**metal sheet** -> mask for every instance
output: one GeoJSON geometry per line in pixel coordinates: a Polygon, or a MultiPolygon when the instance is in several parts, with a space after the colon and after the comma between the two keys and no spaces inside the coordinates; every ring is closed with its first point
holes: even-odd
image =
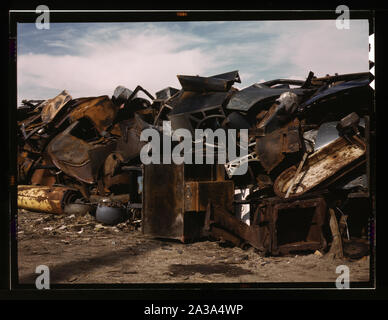
{"type": "Polygon", "coordinates": [[[283,88],[271,88],[261,84],[255,84],[250,86],[235,93],[231,98],[226,107],[226,108],[230,110],[247,111],[252,107],[257,104],[261,102],[266,102],[273,103],[275,99],[279,97],[282,93],[286,92],[290,92],[294,93],[298,95],[302,95],[309,91],[309,90],[297,88],[293,89],[283,88]]]}
{"type": "Polygon", "coordinates": [[[52,99],[45,101],[42,105],[41,117],[43,122],[47,123],[53,120],[55,117],[60,111],[72,98],[65,89],[59,95],[52,99]]]}
{"type": "Polygon", "coordinates": [[[183,75],[179,75],[177,76],[183,90],[187,91],[202,92],[230,91],[229,90],[231,86],[234,82],[241,82],[237,71],[233,71],[231,72],[217,75],[209,77],[191,76],[183,75]]]}
{"type": "Polygon", "coordinates": [[[54,164],[65,173],[82,181],[88,183],[95,183],[97,178],[98,171],[108,154],[114,150],[117,142],[111,141],[105,141],[105,144],[101,144],[93,145],[83,140],[71,135],[71,131],[79,124],[75,122],[51,141],[47,147],[47,150],[54,164]]]}
{"type": "Polygon", "coordinates": [[[300,136],[300,124],[297,118],[295,120],[289,123],[285,126],[264,136],[260,136],[256,137],[256,152],[264,169],[265,169],[267,173],[271,172],[285,157],[285,153],[294,153],[299,151],[302,146],[300,136]]]}
{"type": "Polygon", "coordinates": [[[339,134],[338,130],[336,128],[338,121],[332,121],[334,122],[330,122],[324,123],[319,127],[316,138],[315,143],[314,151],[317,151],[322,148],[333,142],[340,137],[339,134]]]}
{"type": "Polygon", "coordinates": [[[350,90],[368,86],[369,82],[370,82],[369,78],[365,78],[363,79],[347,81],[346,81],[337,85],[329,87],[328,88],[317,93],[309,99],[304,102],[301,106],[302,107],[310,105],[319,101],[320,100],[327,98],[331,96],[337,95],[341,93],[347,92],[350,90]]]}
{"type": "Polygon", "coordinates": [[[116,152],[120,153],[123,157],[123,161],[126,162],[138,157],[143,146],[148,143],[144,141],[140,141],[140,137],[142,130],[146,129],[151,127],[151,125],[142,120],[136,113],[133,119],[127,120],[120,122],[121,136],[117,142],[116,152]]]}
{"type": "Polygon", "coordinates": [[[166,102],[166,103],[173,108],[169,115],[169,116],[179,114],[190,112],[189,113],[197,112],[211,108],[214,108],[222,105],[229,93],[227,92],[211,92],[201,93],[186,91],[181,91],[181,92],[166,102]]]}
{"type": "Polygon", "coordinates": [[[185,183],[185,211],[206,211],[207,205],[210,203],[214,203],[224,207],[228,209],[232,208],[233,197],[234,191],[234,186],[233,181],[191,181],[185,183]]]}
{"type": "Polygon", "coordinates": [[[250,127],[250,125],[246,118],[239,113],[237,112],[231,112],[226,118],[223,124],[224,127],[228,129],[249,129],[250,127]]]}
{"type": "Polygon", "coordinates": [[[69,119],[72,121],[76,121],[80,119],[85,117],[91,120],[94,125],[94,127],[98,130],[100,134],[105,131],[112,125],[118,111],[119,107],[114,104],[108,96],[99,96],[101,97],[80,98],[74,108],[69,115],[69,119]]]}
{"type": "Polygon", "coordinates": [[[184,236],[184,165],[162,165],[152,164],[144,166],[143,186],[142,230],[144,234],[157,237],[172,238],[182,240],[184,236]]]}

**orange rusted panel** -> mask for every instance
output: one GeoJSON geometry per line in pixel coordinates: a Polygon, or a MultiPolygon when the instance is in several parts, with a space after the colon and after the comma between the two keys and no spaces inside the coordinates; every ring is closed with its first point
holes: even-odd
{"type": "Polygon", "coordinates": [[[108,96],[101,96],[94,98],[82,98],[77,106],[70,113],[69,117],[71,121],[75,121],[82,118],[86,117],[90,119],[93,123],[95,127],[100,133],[106,130],[112,125],[118,111],[118,107],[114,104],[108,96]]]}

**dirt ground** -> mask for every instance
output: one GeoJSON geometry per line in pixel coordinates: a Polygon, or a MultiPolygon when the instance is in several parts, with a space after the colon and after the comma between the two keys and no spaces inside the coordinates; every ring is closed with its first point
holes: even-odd
{"type": "Polygon", "coordinates": [[[343,264],[350,268],[350,282],[364,282],[369,281],[370,256],[365,256],[360,259],[335,260],[317,252],[313,253],[278,257],[261,257],[251,248],[247,250],[229,246],[225,242],[208,240],[187,244],[166,240],[149,238],[143,235],[140,229],[126,222],[112,227],[103,225],[96,221],[94,217],[88,214],[84,216],[62,216],[29,212],[21,209],[18,213],[18,258],[19,284],[34,283],[37,276],[34,269],[39,265],[47,265],[50,270],[50,283],[72,284],[133,283],[237,283],[294,282],[335,282],[337,277],[336,266],[343,264]]]}

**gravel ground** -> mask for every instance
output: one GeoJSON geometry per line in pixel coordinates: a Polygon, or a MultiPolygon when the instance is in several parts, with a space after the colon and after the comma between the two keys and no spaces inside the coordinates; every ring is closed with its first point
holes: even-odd
{"type": "Polygon", "coordinates": [[[142,234],[140,228],[129,223],[124,223],[111,227],[100,224],[91,215],[79,216],[61,216],[29,212],[21,209],[18,213],[18,266],[20,283],[34,283],[37,276],[34,269],[39,265],[47,265],[50,269],[50,283],[72,284],[135,283],[237,283],[294,282],[335,282],[337,277],[336,266],[345,264],[350,268],[350,282],[369,282],[370,257],[366,256],[356,260],[347,258],[340,260],[335,260],[317,252],[304,255],[275,257],[261,257],[251,248],[247,250],[228,246],[225,242],[205,240],[189,244],[166,240],[149,238],[142,234]]]}

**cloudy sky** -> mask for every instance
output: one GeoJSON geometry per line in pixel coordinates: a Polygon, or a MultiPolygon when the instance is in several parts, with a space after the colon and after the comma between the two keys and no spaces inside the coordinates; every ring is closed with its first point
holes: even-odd
{"type": "Polygon", "coordinates": [[[123,85],[132,90],[139,84],[152,93],[169,86],[180,88],[176,74],[209,76],[239,69],[242,82],[238,87],[242,88],[258,82],[279,78],[305,79],[310,70],[318,76],[337,73],[367,72],[369,67],[368,56],[368,20],[351,20],[349,29],[337,30],[334,20],[306,20],[304,21],[239,21],[217,22],[170,22],[148,23],[50,23],[50,30],[38,30],[33,23],[18,24],[17,48],[17,72],[18,102],[22,99],[47,99],[55,96],[65,89],[75,98],[89,96],[107,95],[111,96],[116,86],[123,85]]]}

